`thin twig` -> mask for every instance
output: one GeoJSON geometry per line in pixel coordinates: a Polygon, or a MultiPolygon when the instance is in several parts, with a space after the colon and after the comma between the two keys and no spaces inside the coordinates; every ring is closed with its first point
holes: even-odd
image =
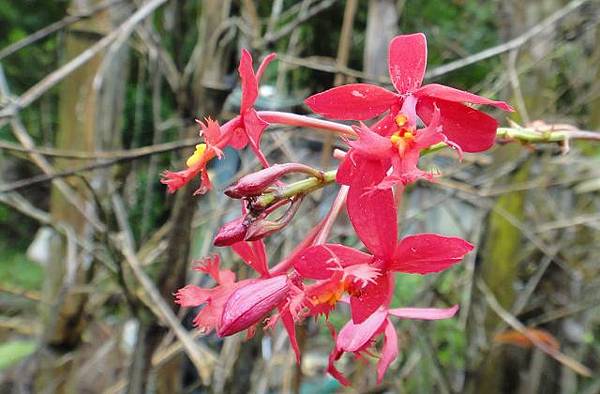
{"type": "Polygon", "coordinates": [[[48,75],[3,109],[0,112],[0,118],[13,116],[21,110],[35,101],[42,95],[80,67],[85,64],[118,39],[122,39],[129,36],[135,28],[137,24],[145,19],[159,7],[169,0],[151,0],[140,8],[126,21],[95,44],[84,51],[79,55],[58,69],[48,75]]]}
{"type": "Polygon", "coordinates": [[[57,31],[82,19],[88,18],[116,4],[124,2],[124,0],[107,0],[95,6],[91,7],[88,11],[72,15],[67,16],[60,20],[49,25],[6,47],[0,50],[0,60],[14,53],[27,46],[32,44],[57,31]]]}
{"type": "Polygon", "coordinates": [[[492,292],[486,284],[481,280],[477,280],[477,286],[484,296],[487,303],[494,311],[497,315],[514,329],[518,331],[528,339],[536,347],[565,366],[577,373],[583,376],[590,377],[593,375],[591,370],[574,359],[569,357],[557,350],[552,348],[542,341],[536,336],[530,333],[525,325],[521,323],[518,319],[507,311],[500,305],[492,292]]]}
{"type": "Polygon", "coordinates": [[[211,375],[212,367],[216,361],[216,357],[214,353],[204,345],[198,342],[194,341],[193,337],[184,329],[172,310],[161,296],[153,283],[143,270],[137,257],[130,247],[123,242],[123,247],[122,252],[134,275],[140,283],[145,294],[148,298],[145,303],[151,303],[151,310],[156,313],[158,318],[164,323],[168,325],[182,344],[187,354],[197,370],[204,384],[209,384],[211,375]]]}

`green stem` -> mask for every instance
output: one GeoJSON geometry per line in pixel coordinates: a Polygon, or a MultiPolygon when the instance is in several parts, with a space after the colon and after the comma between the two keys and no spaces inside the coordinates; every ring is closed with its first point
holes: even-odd
{"type": "Polygon", "coordinates": [[[322,177],[312,177],[295,182],[288,185],[277,191],[266,193],[257,198],[257,199],[252,205],[256,207],[267,207],[278,201],[290,198],[296,196],[306,194],[321,188],[334,182],[336,177],[337,170],[332,170],[330,171],[324,172],[322,177]]]}
{"type": "MultiPolygon", "coordinates": [[[[497,128],[497,138],[511,140],[526,143],[549,143],[564,142],[571,139],[596,140],[600,140],[600,133],[586,131],[570,130],[540,131],[530,128],[497,128]]],[[[257,207],[267,207],[276,202],[296,196],[300,195],[304,195],[335,182],[336,174],[337,170],[332,170],[324,173],[322,177],[311,177],[288,185],[277,191],[266,193],[257,198],[253,205],[257,207]]],[[[421,155],[434,153],[448,146],[444,143],[439,143],[421,151],[421,155]]]]}

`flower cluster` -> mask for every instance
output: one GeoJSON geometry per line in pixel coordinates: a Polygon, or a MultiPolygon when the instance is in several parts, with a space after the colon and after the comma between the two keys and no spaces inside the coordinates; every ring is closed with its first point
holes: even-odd
{"type": "Polygon", "coordinates": [[[436,234],[414,234],[398,239],[397,204],[405,186],[419,180],[432,180],[435,174],[418,169],[419,156],[424,149],[443,143],[459,152],[482,152],[494,144],[497,120],[465,103],[494,106],[507,111],[512,110],[508,104],[437,84],[422,85],[426,64],[426,39],[422,33],[395,37],[389,45],[389,73],[396,93],[374,85],[358,83],[340,86],[309,97],[305,102],[316,113],[330,119],[357,121],[351,128],[333,122],[292,114],[258,111],[254,108],[260,76],[274,56],[270,54],[254,73],[251,55],[243,50],[239,69],[243,94],[239,115],[222,126],[209,119],[200,124],[204,141],[187,161],[188,169],[177,172],[165,172],[162,182],[173,192],[199,175],[202,183],[196,193],[203,193],[211,188],[205,165],[214,157],[221,157],[225,146],[241,149],[249,144],[264,168],[239,180],[225,191],[226,196],[242,200],[242,216],[224,225],[214,239],[214,245],[230,247],[257,275],[253,278],[236,281],[234,272],[221,269],[218,255],[202,260],[196,269],[209,275],[216,283],[210,290],[190,284],[177,292],[176,302],[185,307],[202,307],[193,323],[206,332],[213,330],[221,337],[247,330],[250,336],[264,320],[268,329],[281,321],[289,336],[291,345],[300,361],[300,352],[296,339],[295,326],[306,318],[329,315],[339,304],[348,305],[350,319],[337,333],[331,328],[335,343],[329,357],[329,373],[345,385],[348,380],[335,366],[344,352],[358,355],[374,348],[378,337],[383,336],[377,371],[379,382],[398,354],[398,341],[393,322],[394,318],[432,320],[452,317],[458,309],[457,305],[446,308],[394,308],[391,304],[397,273],[425,275],[442,271],[460,262],[474,247],[464,239],[436,234]],[[289,163],[270,166],[260,149],[260,137],[270,122],[323,128],[338,133],[348,146],[334,178],[342,187],[330,214],[313,229],[291,254],[270,268],[263,239],[290,223],[302,198],[303,192],[288,193],[282,178],[291,173],[307,174],[316,185],[328,183],[326,174],[300,163],[289,163]],[[349,218],[366,251],[325,241],[337,212],[335,205],[344,201],[349,218]],[[284,213],[278,219],[270,219],[274,212],[284,209],[284,213]]]}

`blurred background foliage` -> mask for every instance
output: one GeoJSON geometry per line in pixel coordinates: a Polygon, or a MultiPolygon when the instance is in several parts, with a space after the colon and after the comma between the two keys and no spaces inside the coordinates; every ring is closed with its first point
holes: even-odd
{"type": "MultiPolygon", "coordinates": [[[[367,80],[385,77],[387,39],[397,33],[424,32],[428,39],[428,70],[465,58],[520,36],[562,9],[565,15],[514,49],[443,74],[429,80],[511,102],[519,111],[509,116],[495,113],[503,126],[513,122],[547,129],[556,123],[594,132],[600,127],[599,37],[600,5],[597,1],[538,0],[534,1],[425,0],[419,1],[250,0],[206,1],[170,0],[145,20],[121,49],[103,66],[103,52],[18,113],[19,119],[35,146],[90,153],[134,149],[197,136],[193,119],[208,116],[224,121],[235,115],[240,95],[236,70],[240,46],[251,49],[256,60],[272,50],[281,56],[263,76],[260,107],[308,112],[301,102],[306,96],[337,84],[362,80],[354,72],[362,69],[367,80]],[[342,24],[352,2],[355,6],[349,39],[343,40],[342,24]],[[108,67],[100,90],[90,88],[103,68],[108,67]],[[335,73],[341,46],[348,50],[347,59],[335,73]],[[367,47],[377,48],[378,40],[386,44],[371,57],[365,55],[367,47]],[[370,19],[369,14],[383,11],[386,17],[370,19]]],[[[251,155],[230,153],[211,167],[216,189],[203,197],[192,197],[190,187],[170,196],[158,181],[161,170],[181,168],[188,151],[176,148],[169,152],[120,161],[111,166],[64,179],[92,216],[100,219],[107,230],[94,228],[49,181],[0,193],[0,373],[0,392],[199,392],[290,392],[325,393],[343,390],[323,372],[332,342],[325,325],[308,322],[300,330],[305,356],[301,367],[296,367],[280,330],[243,342],[240,335],[222,341],[213,334],[195,339],[207,349],[209,384],[188,359],[170,328],[139,300],[146,297],[129,269],[118,268],[123,256],[111,237],[128,234],[147,275],[190,332],[194,311],[177,311],[171,295],[186,283],[211,283],[191,272],[191,261],[218,251],[209,244],[219,225],[237,216],[238,207],[219,192],[235,178],[258,167],[251,155]],[[79,239],[92,244],[69,255],[69,236],[62,232],[61,222],[71,226],[79,239]],[[37,210],[49,217],[40,221],[37,210]]],[[[403,205],[401,225],[403,233],[434,232],[465,237],[479,247],[462,265],[437,276],[399,276],[393,306],[462,305],[458,318],[436,322],[398,322],[401,352],[382,385],[375,385],[374,363],[342,362],[356,386],[348,392],[600,393],[599,356],[600,349],[599,270],[600,145],[573,140],[567,155],[565,146],[501,144],[489,153],[468,156],[460,163],[450,151],[424,158],[422,167],[440,169],[445,176],[436,184],[419,184],[409,189],[403,205]],[[557,341],[568,360],[559,363],[522,338],[503,345],[493,338],[511,328],[492,305],[494,301],[528,327],[540,328],[557,341]],[[591,377],[576,371],[579,363],[590,369],[591,377]]],[[[147,1],[10,0],[0,2],[0,50],[59,20],[99,6],[103,9],[66,26],[36,42],[0,58],[0,84],[9,88],[0,95],[0,108],[119,26],[147,1]]],[[[336,163],[328,156],[331,140],[309,130],[275,128],[267,132],[263,144],[273,162],[302,161],[318,167],[333,168],[336,163]]],[[[327,210],[336,187],[331,186],[308,197],[291,226],[268,240],[271,265],[287,254],[327,210]]],[[[40,174],[39,162],[24,152],[0,148],[0,183],[7,186],[40,174]]],[[[345,217],[341,218],[330,239],[360,247],[345,217]]],[[[13,124],[0,120],[0,141],[22,144],[13,124]]],[[[48,161],[59,170],[103,161],[71,160],[49,156],[48,161]]],[[[243,277],[250,273],[228,252],[221,250],[226,265],[243,277]]],[[[339,329],[348,319],[347,310],[332,314],[329,321],[339,329]]]]}

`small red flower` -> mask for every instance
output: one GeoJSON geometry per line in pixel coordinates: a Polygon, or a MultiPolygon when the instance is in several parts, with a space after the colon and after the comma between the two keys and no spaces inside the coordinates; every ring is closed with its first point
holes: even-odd
{"type": "Polygon", "coordinates": [[[260,149],[260,140],[263,132],[269,124],[259,117],[254,107],[255,102],[259,94],[259,81],[267,66],[276,56],[274,53],[267,55],[261,63],[256,73],[254,72],[252,56],[247,50],[243,49],[238,70],[241,79],[242,95],[240,106],[240,115],[236,117],[223,126],[229,132],[233,134],[230,145],[235,149],[243,149],[249,142],[252,149],[264,167],[270,167],[264,155],[260,149]]]}
{"type": "Polygon", "coordinates": [[[437,320],[449,318],[455,315],[458,305],[447,309],[429,308],[398,308],[390,309],[382,307],[377,310],[361,323],[358,324],[351,320],[346,323],[335,339],[335,347],[330,354],[329,359],[328,372],[344,385],[351,385],[348,380],[335,366],[335,361],[339,360],[344,352],[349,352],[359,355],[363,352],[367,352],[369,348],[373,346],[376,339],[380,334],[384,333],[384,339],[380,359],[377,366],[378,384],[382,381],[387,368],[398,357],[398,343],[396,331],[389,316],[394,316],[404,319],[437,320]]]}
{"type": "Polygon", "coordinates": [[[220,259],[218,255],[215,256],[204,259],[201,264],[194,268],[197,270],[209,274],[217,284],[214,288],[206,289],[193,285],[189,285],[179,290],[176,294],[176,302],[183,307],[197,307],[205,304],[203,309],[197,314],[194,320],[194,325],[207,333],[214,329],[218,331],[224,306],[231,293],[251,280],[246,280],[238,282],[235,281],[235,274],[229,270],[219,270],[220,259]]]}
{"type": "Polygon", "coordinates": [[[194,194],[203,194],[210,190],[212,186],[206,170],[207,163],[216,156],[220,158],[223,156],[222,150],[229,142],[231,136],[223,131],[217,122],[207,117],[206,123],[196,120],[201,127],[200,136],[203,136],[205,142],[197,145],[195,151],[186,161],[187,169],[177,172],[165,171],[162,176],[161,183],[166,184],[170,193],[174,193],[178,189],[191,181],[197,175],[201,175],[201,184],[194,194]]]}
{"type": "Polygon", "coordinates": [[[197,120],[201,127],[200,136],[204,136],[204,143],[196,145],[196,150],[186,161],[187,169],[175,172],[165,171],[162,176],[161,183],[166,184],[171,194],[188,183],[197,175],[201,175],[201,185],[193,194],[203,194],[211,189],[211,183],[205,168],[209,161],[216,156],[223,157],[222,149],[228,146],[238,150],[242,149],[249,143],[263,166],[268,167],[268,163],[260,148],[260,139],[264,130],[268,124],[259,117],[253,106],[258,96],[258,83],[266,67],[275,57],[274,53],[265,57],[255,74],[252,66],[252,56],[243,48],[238,70],[240,75],[242,87],[242,98],[240,108],[240,115],[221,126],[216,122],[207,118],[205,124],[197,120]]]}
{"type": "Polygon", "coordinates": [[[399,126],[398,130],[389,137],[382,136],[361,123],[360,127],[353,127],[358,136],[357,140],[347,142],[351,147],[338,170],[336,179],[339,183],[351,185],[356,178],[365,178],[369,180],[378,179],[372,182],[376,188],[383,189],[389,188],[395,184],[399,184],[404,186],[414,182],[419,179],[432,179],[434,175],[421,170],[417,167],[421,151],[439,142],[447,142],[440,123],[440,112],[436,109],[434,116],[429,126],[421,129],[406,127],[406,117],[399,116],[396,122],[399,126]],[[360,171],[363,167],[360,162],[365,160],[378,162],[382,165],[376,169],[372,168],[366,171],[360,171]],[[394,170],[388,175],[387,174],[390,164],[394,170]]]}
{"type": "Polygon", "coordinates": [[[407,116],[410,126],[416,126],[416,115],[426,124],[431,123],[436,107],[441,111],[441,124],[448,140],[459,146],[464,152],[476,152],[485,150],[491,147],[495,139],[497,124],[496,119],[461,103],[491,105],[506,111],[514,110],[505,102],[492,100],[463,91],[437,84],[421,86],[425,72],[427,57],[426,37],[421,33],[397,36],[390,42],[388,52],[389,72],[396,94],[378,86],[362,83],[343,85],[309,97],[305,102],[313,111],[329,118],[352,120],[367,120],[380,115],[389,110],[389,114],[373,128],[382,135],[387,136],[395,131],[395,120],[398,115],[407,116]]]}
{"type": "Polygon", "coordinates": [[[350,302],[353,321],[358,324],[369,318],[380,306],[389,304],[393,287],[393,272],[424,274],[439,272],[459,262],[474,247],[469,243],[457,237],[446,237],[435,234],[420,234],[408,236],[396,242],[396,228],[388,225],[395,222],[395,217],[385,220],[380,217],[371,226],[361,229],[361,238],[372,254],[368,254],[339,244],[327,244],[310,247],[294,257],[293,266],[300,276],[306,279],[317,280],[314,284],[306,286],[304,291],[308,300],[312,303],[313,314],[320,313],[328,313],[342,297],[346,293],[350,295],[350,302]]]}

